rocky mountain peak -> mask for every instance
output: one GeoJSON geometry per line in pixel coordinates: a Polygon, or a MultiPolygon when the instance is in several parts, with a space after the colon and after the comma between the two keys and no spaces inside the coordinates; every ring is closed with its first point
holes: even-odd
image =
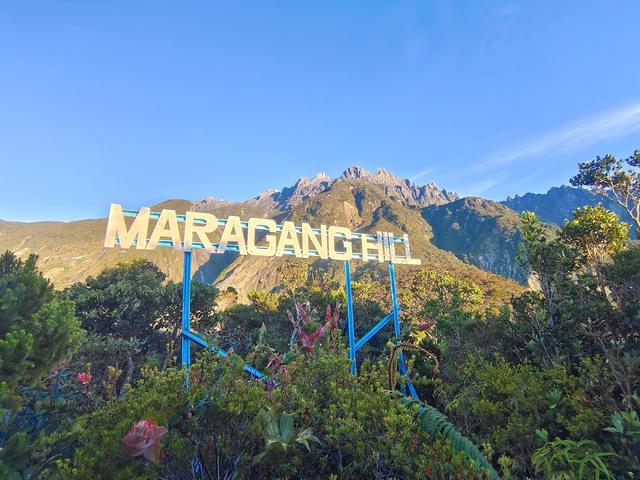
{"type": "Polygon", "coordinates": [[[259,201],[264,199],[271,198],[278,194],[279,190],[274,188],[270,188],[262,192],[254,198],[255,200],[259,201]]]}
{"type": "Polygon", "coordinates": [[[363,168],[358,166],[351,166],[345,170],[342,174],[340,178],[343,179],[360,179],[371,176],[369,172],[363,168]]]}
{"type": "MultiPolygon", "coordinates": [[[[359,166],[351,166],[345,170],[336,181],[324,171],[317,172],[312,178],[302,176],[292,186],[286,187],[281,190],[271,189],[266,190],[247,202],[280,212],[289,211],[306,200],[328,190],[337,181],[349,181],[358,180],[382,187],[386,195],[406,206],[417,208],[422,208],[429,205],[440,205],[458,199],[457,194],[440,189],[434,182],[421,186],[402,178],[383,168],[377,168],[374,174],[359,166]]],[[[195,210],[208,210],[218,207],[228,205],[233,202],[217,199],[213,197],[208,197],[194,203],[195,210]]]]}
{"type": "Polygon", "coordinates": [[[409,180],[400,178],[387,170],[383,168],[377,168],[374,176],[376,181],[381,184],[409,184],[410,182],[409,180]]]}
{"type": "Polygon", "coordinates": [[[193,203],[193,210],[198,211],[206,211],[215,208],[227,205],[229,202],[225,200],[216,198],[212,196],[209,196],[205,198],[197,201],[193,203]]]}
{"type": "Polygon", "coordinates": [[[281,192],[276,195],[276,199],[282,210],[289,210],[311,197],[327,190],[333,182],[333,179],[323,172],[319,172],[313,178],[302,177],[291,187],[285,187],[281,192]]]}
{"type": "Polygon", "coordinates": [[[407,206],[421,208],[430,205],[439,205],[458,199],[458,194],[439,189],[435,182],[420,186],[407,179],[403,179],[383,168],[377,168],[375,174],[371,174],[361,167],[353,166],[343,172],[339,180],[365,180],[374,184],[381,186],[389,197],[407,206]]]}

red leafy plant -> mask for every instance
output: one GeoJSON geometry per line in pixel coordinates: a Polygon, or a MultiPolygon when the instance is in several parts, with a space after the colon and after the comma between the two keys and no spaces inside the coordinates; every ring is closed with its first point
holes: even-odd
{"type": "Polygon", "coordinates": [[[286,365],[284,365],[282,356],[278,353],[274,353],[269,360],[268,364],[266,369],[269,375],[266,381],[266,388],[270,396],[271,394],[278,384],[276,381],[275,376],[276,373],[280,374],[282,379],[286,379],[288,375],[286,365]]]}
{"type": "Polygon", "coordinates": [[[436,325],[436,321],[434,320],[426,320],[425,322],[421,323],[416,326],[416,329],[420,331],[427,331],[431,329],[432,327],[436,325]]]}
{"type": "Polygon", "coordinates": [[[133,424],[129,433],[124,437],[123,442],[125,444],[124,453],[132,457],[142,456],[149,461],[156,462],[165,455],[161,449],[160,441],[168,431],[165,427],[159,426],[151,419],[147,418],[139,421],[133,424]]]}
{"type": "Polygon", "coordinates": [[[324,317],[324,324],[317,328],[314,332],[309,334],[304,331],[303,327],[308,321],[308,315],[304,308],[301,304],[297,303],[296,308],[297,318],[295,318],[291,311],[287,310],[288,317],[294,328],[296,334],[305,353],[312,353],[315,345],[322,337],[327,330],[330,330],[331,346],[335,351],[339,317],[339,310],[337,305],[333,310],[328,304],[324,317]]]}
{"type": "Polygon", "coordinates": [[[296,304],[296,309],[300,320],[296,319],[289,309],[287,312],[288,316],[300,341],[302,348],[305,353],[312,353],[315,345],[320,339],[324,333],[326,324],[324,324],[317,328],[315,332],[308,334],[303,330],[303,324],[307,322],[308,316],[301,304],[296,304]]]}
{"type": "Polygon", "coordinates": [[[337,334],[339,327],[339,306],[336,304],[335,308],[332,309],[330,305],[327,305],[324,318],[325,324],[330,326],[330,342],[331,350],[335,352],[337,340],[337,334]]]}
{"type": "Polygon", "coordinates": [[[287,369],[282,356],[276,352],[270,358],[267,366],[267,370],[272,376],[276,373],[280,374],[281,377],[286,379],[288,375],[287,369]]]}

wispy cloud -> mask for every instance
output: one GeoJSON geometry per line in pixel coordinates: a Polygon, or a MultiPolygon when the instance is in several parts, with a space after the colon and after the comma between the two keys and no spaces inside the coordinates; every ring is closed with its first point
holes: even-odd
{"type": "Polygon", "coordinates": [[[557,129],[548,132],[532,140],[487,160],[475,164],[466,169],[469,173],[487,170],[492,167],[499,167],[532,157],[544,157],[552,154],[579,150],[607,139],[627,135],[640,130],[640,102],[629,104],[619,109],[605,112],[567,124],[557,129]]]}
{"type": "Polygon", "coordinates": [[[463,184],[455,187],[455,191],[459,193],[462,197],[471,196],[480,196],[486,192],[490,190],[501,182],[503,178],[488,178],[475,181],[469,184],[463,184]]]}
{"type": "Polygon", "coordinates": [[[418,172],[410,177],[409,178],[410,181],[414,182],[427,175],[431,173],[433,171],[430,169],[425,169],[423,170],[418,172]]]}

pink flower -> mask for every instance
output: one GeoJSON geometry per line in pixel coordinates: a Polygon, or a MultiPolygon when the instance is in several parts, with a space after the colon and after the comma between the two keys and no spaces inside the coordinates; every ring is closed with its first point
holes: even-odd
{"type": "Polygon", "coordinates": [[[134,457],[142,455],[147,460],[153,462],[157,462],[163,455],[160,445],[160,441],[167,432],[167,428],[157,425],[152,419],[144,419],[133,424],[129,433],[124,437],[123,442],[125,445],[124,452],[128,455],[134,457]]]}
{"type": "Polygon", "coordinates": [[[90,372],[79,372],[75,377],[78,382],[84,385],[88,385],[91,381],[92,377],[90,372]]]}

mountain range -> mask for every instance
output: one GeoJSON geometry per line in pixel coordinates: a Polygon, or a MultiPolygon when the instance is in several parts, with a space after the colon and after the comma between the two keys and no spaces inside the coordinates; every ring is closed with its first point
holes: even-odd
{"type": "MultiPolygon", "coordinates": [[[[519,288],[515,281],[526,285],[528,273],[514,261],[520,239],[518,211],[532,210],[546,222],[561,225],[575,208],[602,200],[583,190],[565,186],[551,189],[545,194],[526,194],[499,202],[473,197],[460,198],[456,193],[441,189],[434,183],[418,185],[381,168],[372,173],[354,165],[334,179],[322,172],[310,178],[302,177],[294,185],[278,190],[268,190],[248,200],[237,202],[210,197],[194,202],[178,199],[168,200],[153,206],[152,210],[171,208],[181,212],[192,210],[210,212],[221,218],[236,214],[243,218],[262,217],[308,223],[346,226],[360,232],[390,231],[410,234],[413,256],[423,259],[423,267],[450,272],[478,283],[488,292],[509,292],[519,288]]],[[[56,287],[63,288],[125,260],[140,256],[151,259],[173,280],[181,280],[182,258],[170,249],[147,251],[104,249],[102,245],[107,219],[90,219],[68,222],[39,222],[29,223],[0,221],[0,251],[11,250],[23,257],[33,252],[39,254],[39,266],[56,287]]],[[[286,261],[282,258],[239,256],[235,254],[209,255],[198,249],[193,257],[195,280],[214,283],[221,288],[234,287],[242,299],[250,289],[274,290],[280,283],[279,267],[286,261]]],[[[338,271],[335,264],[315,260],[312,268],[338,271]]]]}

